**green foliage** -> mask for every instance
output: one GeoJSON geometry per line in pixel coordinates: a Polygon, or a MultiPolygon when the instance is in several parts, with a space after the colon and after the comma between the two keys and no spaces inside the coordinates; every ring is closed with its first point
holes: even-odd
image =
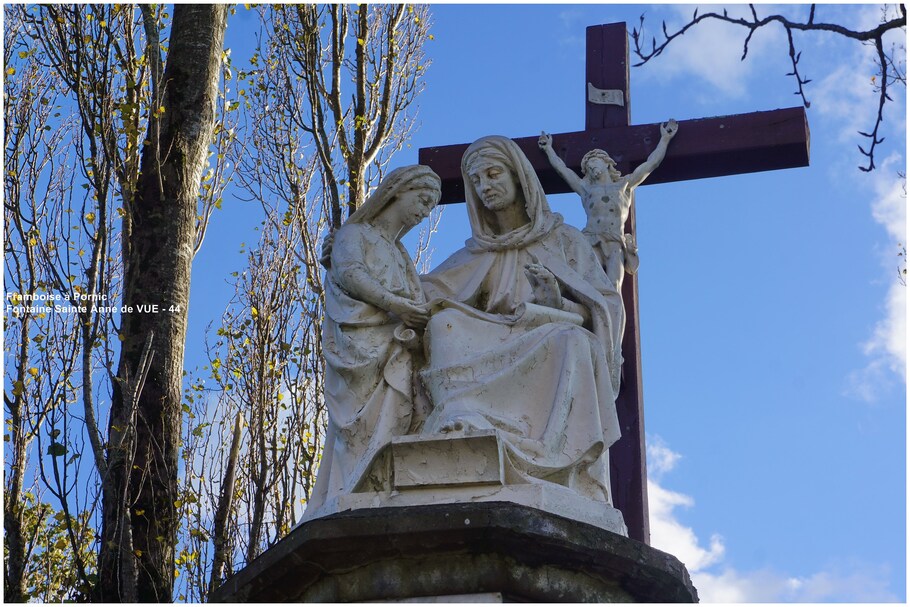
{"type": "MultiPolygon", "coordinates": [[[[85,602],[91,594],[91,584],[97,581],[97,575],[90,573],[87,580],[79,579],[76,555],[93,572],[97,563],[94,542],[94,531],[90,523],[91,516],[87,511],[68,519],[63,511],[54,510],[50,504],[38,501],[33,493],[27,491],[21,513],[24,528],[31,538],[30,553],[26,570],[26,596],[28,600],[46,603],[85,602]],[[71,538],[75,538],[75,548],[71,538]]],[[[8,549],[5,542],[4,557],[8,559],[8,549]]]]}

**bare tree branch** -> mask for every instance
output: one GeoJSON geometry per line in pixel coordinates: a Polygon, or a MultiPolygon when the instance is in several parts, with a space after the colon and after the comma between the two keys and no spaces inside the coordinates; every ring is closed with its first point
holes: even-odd
{"type": "Polygon", "coordinates": [[[869,140],[867,147],[858,146],[860,153],[868,160],[859,170],[867,172],[875,169],[875,148],[884,140],[878,133],[884,119],[884,109],[886,102],[891,100],[887,93],[888,83],[900,82],[906,85],[905,75],[901,62],[895,60],[895,53],[887,54],[884,49],[884,38],[889,32],[906,28],[906,7],[902,4],[898,5],[900,16],[892,17],[887,9],[883,9],[881,22],[875,27],[868,29],[852,29],[841,24],[816,21],[816,4],[811,5],[806,21],[794,21],[780,14],[775,14],[760,18],[754,5],[749,4],[751,17],[731,17],[725,8],[721,13],[713,12],[699,14],[697,9],[690,20],[674,32],[668,31],[666,21],[662,23],[663,40],[659,45],[653,36],[649,51],[643,43],[644,15],[640,17],[639,26],[632,31],[633,50],[640,60],[635,66],[640,66],[660,55],[675,40],[702,22],[715,21],[743,28],[747,31],[744,41],[742,59],[747,58],[750,42],[754,33],[760,29],[775,24],[783,28],[787,35],[792,71],[787,74],[795,79],[798,94],[805,108],[810,108],[810,103],[804,87],[812,81],[800,73],[799,66],[800,54],[794,41],[794,32],[826,32],[875,46],[878,77],[879,104],[872,129],[868,132],[859,131],[860,135],[869,140]]]}

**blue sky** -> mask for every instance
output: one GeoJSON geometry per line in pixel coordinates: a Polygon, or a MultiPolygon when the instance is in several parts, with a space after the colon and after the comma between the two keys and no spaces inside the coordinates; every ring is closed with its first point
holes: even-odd
{"type": "MultiPolygon", "coordinates": [[[[906,289],[897,280],[899,243],[905,243],[906,201],[896,172],[905,170],[906,90],[894,87],[874,174],[860,173],[857,130],[871,129],[876,103],[870,80],[874,72],[869,48],[820,33],[796,38],[803,52],[800,67],[810,78],[811,167],[639,188],[637,195],[641,329],[646,429],[649,439],[652,543],[685,561],[704,601],[904,601],[906,580],[906,289]]],[[[584,127],[584,27],[623,20],[635,26],[641,13],[655,33],[662,18],[677,24],[692,13],[692,6],[580,5],[435,5],[427,87],[419,100],[421,125],[409,147],[394,157],[393,166],[417,163],[418,147],[468,142],[490,133],[515,137],[580,130],[584,127]]],[[[797,106],[783,32],[769,30],[755,35],[747,61],[741,63],[742,32],[707,24],[683,37],[653,64],[631,69],[633,124],[703,117],[797,106]]],[[[219,317],[232,292],[224,280],[244,263],[238,244],[255,242],[250,215],[257,205],[227,198],[224,210],[216,214],[194,266],[187,368],[204,365],[202,340],[206,326],[219,317]]],[[[470,231],[461,204],[444,210],[441,229],[432,242],[434,266],[462,246],[470,231]]],[[[227,31],[235,67],[245,64],[257,19],[240,6],[227,31]]],[[[819,6],[816,19],[870,25],[880,18],[877,5],[819,6]]],[[[551,206],[579,228],[585,219],[576,195],[551,196],[551,206]]],[[[782,8],[797,16],[808,6],[782,8]]]]}

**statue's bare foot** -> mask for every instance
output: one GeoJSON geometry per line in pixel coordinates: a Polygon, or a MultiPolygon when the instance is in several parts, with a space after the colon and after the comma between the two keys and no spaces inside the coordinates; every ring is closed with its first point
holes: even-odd
{"type": "Polygon", "coordinates": [[[474,419],[476,416],[470,414],[454,416],[445,421],[439,428],[439,433],[468,432],[488,426],[482,418],[474,419]]]}
{"type": "Polygon", "coordinates": [[[464,424],[462,420],[458,419],[454,420],[451,420],[439,428],[439,432],[444,433],[459,432],[464,430],[464,424]]]}

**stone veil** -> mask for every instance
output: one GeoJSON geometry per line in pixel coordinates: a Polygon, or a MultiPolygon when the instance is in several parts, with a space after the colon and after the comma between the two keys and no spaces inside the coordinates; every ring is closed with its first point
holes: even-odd
{"type": "Polygon", "coordinates": [[[527,158],[514,142],[504,137],[493,136],[480,139],[468,148],[462,161],[469,217],[473,234],[463,247],[422,280],[427,297],[434,300],[434,312],[424,337],[430,360],[420,375],[433,403],[433,410],[422,431],[423,436],[456,431],[494,430],[506,447],[508,483],[556,482],[587,498],[610,503],[608,447],[621,436],[614,403],[619,386],[621,329],[614,320],[622,318],[622,303],[581,231],[565,224],[559,214],[550,211],[542,186],[527,158]],[[512,176],[510,205],[524,205],[528,221],[515,229],[502,231],[472,173],[472,166],[479,163],[512,176]],[[557,280],[565,309],[538,305],[526,268],[530,265],[542,266],[557,280]]]}

